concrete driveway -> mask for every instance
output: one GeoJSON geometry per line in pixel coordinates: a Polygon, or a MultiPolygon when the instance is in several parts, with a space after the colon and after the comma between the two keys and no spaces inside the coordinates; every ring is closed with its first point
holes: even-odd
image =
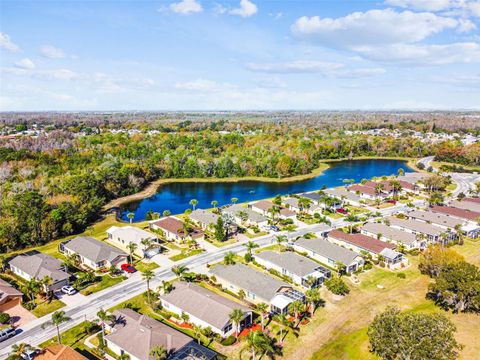
{"type": "Polygon", "coordinates": [[[88,297],[84,295],[79,292],[73,295],[69,295],[65,294],[60,291],[59,291],[55,293],[55,296],[61,301],[70,307],[73,306],[77,306],[82,304],[88,301],[88,297]]]}
{"type": "Polygon", "coordinates": [[[5,309],[2,311],[9,314],[11,318],[10,322],[13,326],[18,327],[19,327],[23,326],[36,319],[36,317],[22,306],[23,305],[18,304],[7,309],[5,309]]]}
{"type": "Polygon", "coordinates": [[[172,255],[169,251],[168,255],[158,254],[152,257],[150,260],[155,262],[156,263],[162,268],[166,268],[170,267],[175,263],[169,259],[168,256],[172,256],[172,255]]]}

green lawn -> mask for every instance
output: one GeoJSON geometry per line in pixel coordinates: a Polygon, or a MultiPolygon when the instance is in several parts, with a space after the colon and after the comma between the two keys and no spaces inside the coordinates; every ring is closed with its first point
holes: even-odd
{"type": "Polygon", "coordinates": [[[352,359],[350,360],[359,359],[377,359],[379,358],[368,351],[368,342],[367,329],[363,327],[362,329],[348,333],[335,334],[332,341],[325,345],[313,354],[312,360],[322,359],[326,360],[330,359],[334,360],[341,359],[352,359]]]}
{"type": "MultiPolygon", "coordinates": [[[[90,360],[96,360],[100,358],[91,353],[84,343],[85,339],[90,335],[87,331],[87,322],[83,322],[78,325],[62,333],[61,332],[61,336],[62,344],[69,346],[79,352],[90,360]]],[[[39,345],[43,348],[57,343],[57,337],[55,337],[39,345]]]]}
{"type": "Polygon", "coordinates": [[[42,317],[46,315],[54,312],[62,308],[62,307],[66,306],[64,303],[59,300],[54,299],[56,300],[48,301],[38,300],[36,301],[38,305],[30,312],[38,318],[42,317]]]}
{"type": "Polygon", "coordinates": [[[174,261],[178,261],[186,258],[192,256],[196,255],[203,252],[205,250],[201,249],[184,249],[179,254],[169,257],[170,260],[174,261]]]}
{"type": "Polygon", "coordinates": [[[251,239],[266,235],[269,233],[265,231],[261,231],[257,233],[255,233],[253,234],[249,232],[245,232],[244,235],[245,235],[249,238],[251,239]]]}
{"type": "Polygon", "coordinates": [[[217,240],[213,238],[210,238],[207,240],[206,241],[212,244],[217,247],[223,247],[236,243],[237,241],[236,239],[232,238],[222,242],[217,240]]]}
{"type": "Polygon", "coordinates": [[[141,272],[145,272],[147,270],[154,270],[158,268],[159,268],[159,266],[158,264],[154,262],[136,261],[135,263],[134,261],[134,266],[137,270],[141,272]]]}
{"type": "Polygon", "coordinates": [[[112,277],[112,276],[108,274],[102,276],[100,281],[96,283],[91,285],[84,289],[80,291],[81,294],[86,295],[86,296],[96,292],[100,291],[117,284],[121,282],[127,278],[124,276],[120,276],[112,277]]]}

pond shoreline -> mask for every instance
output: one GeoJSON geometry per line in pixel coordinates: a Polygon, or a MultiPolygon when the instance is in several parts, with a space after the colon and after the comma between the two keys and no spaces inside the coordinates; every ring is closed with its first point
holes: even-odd
{"type": "Polygon", "coordinates": [[[248,181],[258,181],[268,183],[283,183],[294,182],[311,179],[320,175],[331,167],[327,164],[344,161],[365,160],[396,160],[405,161],[407,166],[418,172],[420,170],[415,166],[416,162],[416,158],[394,157],[373,157],[363,156],[361,157],[335,159],[326,159],[320,161],[320,166],[307,174],[281,178],[255,177],[257,176],[243,177],[219,178],[178,178],[158,179],[151,182],[142,190],[134,194],[112,200],[101,209],[105,212],[117,209],[123,205],[133,202],[142,200],[155,195],[158,191],[159,186],[174,183],[185,183],[189,182],[204,183],[232,183],[248,181]]]}

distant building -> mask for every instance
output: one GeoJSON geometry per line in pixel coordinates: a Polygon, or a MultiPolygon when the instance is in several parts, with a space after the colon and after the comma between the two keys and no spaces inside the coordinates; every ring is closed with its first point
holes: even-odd
{"type": "Polygon", "coordinates": [[[426,247],[428,241],[419,239],[415,234],[394,228],[382,223],[376,223],[368,222],[361,226],[360,229],[361,233],[368,236],[376,238],[383,241],[390,242],[398,245],[402,244],[408,250],[418,249],[422,249],[426,247]]]}
{"type": "Polygon", "coordinates": [[[200,209],[196,209],[189,214],[189,218],[200,227],[203,231],[210,229],[215,225],[216,225],[219,218],[219,215],[213,213],[213,212],[206,210],[200,209]]]}
{"type": "Polygon", "coordinates": [[[135,243],[137,247],[134,253],[140,257],[145,257],[149,258],[159,253],[162,249],[158,237],[154,234],[133,226],[127,226],[121,227],[113,226],[107,230],[108,240],[124,249],[128,249],[127,246],[131,243],[135,243]],[[150,245],[146,247],[142,242],[144,240],[150,240],[150,245]]]}

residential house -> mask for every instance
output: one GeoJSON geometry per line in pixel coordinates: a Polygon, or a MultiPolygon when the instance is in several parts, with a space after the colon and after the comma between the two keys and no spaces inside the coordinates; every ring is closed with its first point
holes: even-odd
{"type": "Polygon", "coordinates": [[[480,212],[473,211],[449,206],[441,206],[435,205],[431,207],[430,206],[430,210],[437,213],[441,213],[450,216],[471,221],[476,222],[480,219],[480,212]]]}
{"type": "Polygon", "coordinates": [[[3,312],[21,303],[23,295],[23,293],[15,288],[15,287],[6,281],[0,278],[0,311],[3,312]]]}
{"type": "Polygon", "coordinates": [[[374,258],[378,258],[380,254],[383,256],[388,255],[390,260],[389,265],[393,268],[399,267],[407,264],[408,260],[400,253],[394,251],[396,245],[391,243],[385,242],[372,237],[357,233],[353,234],[347,234],[339,230],[332,230],[328,235],[329,239],[340,246],[344,246],[352,250],[360,253],[365,252],[369,254],[374,258]],[[387,249],[390,251],[383,251],[387,249]]]}
{"type": "Polygon", "coordinates": [[[189,214],[189,218],[204,231],[211,229],[216,225],[219,218],[219,215],[216,214],[210,211],[202,209],[196,209],[189,214]]]}
{"type": "Polygon", "coordinates": [[[168,354],[168,359],[173,360],[198,360],[202,359],[209,360],[214,359],[218,356],[215,352],[199,344],[193,339],[181,332],[171,327],[145,315],[140,314],[131,309],[125,308],[113,311],[116,321],[113,326],[107,326],[107,334],[105,339],[108,349],[118,356],[124,354],[128,355],[131,360],[152,360],[156,358],[150,354],[151,349],[157,346],[165,348],[168,354]]]}
{"type": "Polygon", "coordinates": [[[32,252],[23,253],[16,256],[8,262],[9,267],[12,272],[27,281],[34,279],[41,281],[46,277],[52,278],[52,283],[46,290],[54,291],[59,289],[64,286],[69,284],[70,274],[65,271],[61,261],[58,259],[46,254],[36,251],[30,251],[32,252]]]}
{"type": "Polygon", "coordinates": [[[356,271],[364,264],[364,260],[360,254],[333,243],[324,238],[316,238],[310,239],[300,238],[293,243],[292,245],[294,249],[300,252],[306,252],[308,256],[332,268],[335,268],[337,264],[342,263],[341,264],[345,265],[345,272],[350,273],[356,271]]]}
{"type": "Polygon", "coordinates": [[[46,347],[42,349],[39,353],[35,355],[34,359],[37,360],[86,360],[88,359],[70,347],[65,345],[59,344],[54,344],[46,347]]]}
{"type": "Polygon", "coordinates": [[[226,298],[214,292],[192,283],[178,281],[174,284],[174,288],[170,293],[159,296],[161,303],[164,309],[180,316],[184,313],[189,316],[188,322],[204,328],[209,327],[216,333],[223,337],[231,335],[237,331],[236,325],[232,323],[229,316],[234,309],[239,309],[245,314],[240,323],[239,331],[247,327],[252,323],[252,311],[246,306],[226,298]]]}
{"type": "Polygon", "coordinates": [[[351,192],[357,194],[362,198],[370,200],[384,199],[388,196],[387,195],[381,191],[379,192],[374,188],[362,185],[358,185],[357,184],[350,186],[346,189],[351,192]]]}
{"type": "Polygon", "coordinates": [[[288,209],[297,213],[301,212],[302,210],[301,206],[299,204],[299,199],[295,197],[290,197],[286,198],[283,198],[282,200],[282,204],[288,209]]]}
{"type": "Polygon", "coordinates": [[[165,236],[166,240],[171,241],[182,242],[190,240],[203,240],[205,235],[203,231],[197,228],[192,226],[188,226],[188,232],[186,229],[184,222],[175,217],[165,217],[165,218],[151,222],[149,228],[162,231],[165,236]]]}
{"type": "Polygon", "coordinates": [[[480,203],[472,202],[467,200],[457,201],[459,200],[454,200],[449,203],[449,206],[469,211],[474,211],[472,212],[480,213],[480,203]]]}
{"type": "Polygon", "coordinates": [[[222,213],[225,213],[232,216],[237,224],[239,225],[256,226],[260,228],[266,228],[268,225],[268,218],[252,210],[237,204],[235,204],[222,209],[222,213]]]}
{"type": "Polygon", "coordinates": [[[320,204],[322,200],[323,196],[317,192],[307,192],[299,194],[299,196],[307,199],[311,201],[313,205],[320,205],[320,204]]]}
{"type": "Polygon", "coordinates": [[[241,264],[233,265],[217,265],[210,269],[211,275],[215,276],[217,282],[228,290],[237,294],[242,290],[245,294],[245,299],[255,304],[262,303],[270,304],[270,308],[273,313],[286,313],[288,310],[288,305],[295,300],[299,300],[304,301],[304,295],[293,289],[293,287],[285,282],[259,271],[255,270],[248,266],[241,264]]]}
{"type": "Polygon", "coordinates": [[[331,188],[333,189],[328,189],[324,190],[324,193],[329,196],[338,199],[340,202],[337,207],[337,208],[345,205],[342,204],[345,203],[349,204],[353,206],[359,206],[366,201],[359,196],[351,192],[346,190],[343,188],[331,188]]]}
{"type": "Polygon", "coordinates": [[[451,240],[455,240],[456,236],[454,232],[442,229],[441,227],[435,226],[431,224],[416,220],[410,219],[400,219],[396,217],[389,217],[385,219],[391,227],[399,229],[425,238],[428,242],[433,243],[447,243],[451,240]]]}
{"type": "Polygon", "coordinates": [[[250,209],[266,217],[276,217],[282,219],[290,219],[294,220],[296,217],[296,213],[292,210],[277,205],[270,201],[264,200],[260,200],[262,201],[255,202],[248,205],[250,209]],[[271,213],[271,209],[275,207],[278,208],[279,213],[275,215],[271,213]]]}
{"type": "Polygon", "coordinates": [[[109,241],[123,249],[129,250],[127,246],[131,243],[137,244],[137,248],[134,252],[137,256],[149,258],[161,252],[162,248],[159,241],[158,237],[154,234],[133,226],[127,226],[121,227],[113,226],[107,230],[107,232],[109,241]],[[151,243],[147,246],[142,244],[143,240],[147,240],[151,243]]]}
{"type": "Polygon", "coordinates": [[[121,263],[126,262],[127,258],[127,254],[124,252],[106,243],[90,237],[82,236],[78,236],[73,239],[64,243],[61,243],[59,247],[61,252],[68,256],[76,255],[83,266],[96,271],[103,268],[109,269],[112,266],[117,266],[121,263]]]}
{"type": "Polygon", "coordinates": [[[394,228],[382,223],[367,222],[362,226],[360,228],[360,232],[365,235],[376,238],[380,240],[393,243],[398,245],[403,244],[407,250],[419,249],[423,249],[427,246],[427,241],[418,238],[415,234],[394,228]]]}
{"type": "Polygon", "coordinates": [[[302,286],[308,288],[320,286],[324,281],[331,277],[331,271],[318,263],[308,258],[291,251],[281,252],[270,251],[263,251],[255,255],[255,261],[268,269],[272,269],[278,272],[279,274],[290,277],[294,283],[302,286]]]}

